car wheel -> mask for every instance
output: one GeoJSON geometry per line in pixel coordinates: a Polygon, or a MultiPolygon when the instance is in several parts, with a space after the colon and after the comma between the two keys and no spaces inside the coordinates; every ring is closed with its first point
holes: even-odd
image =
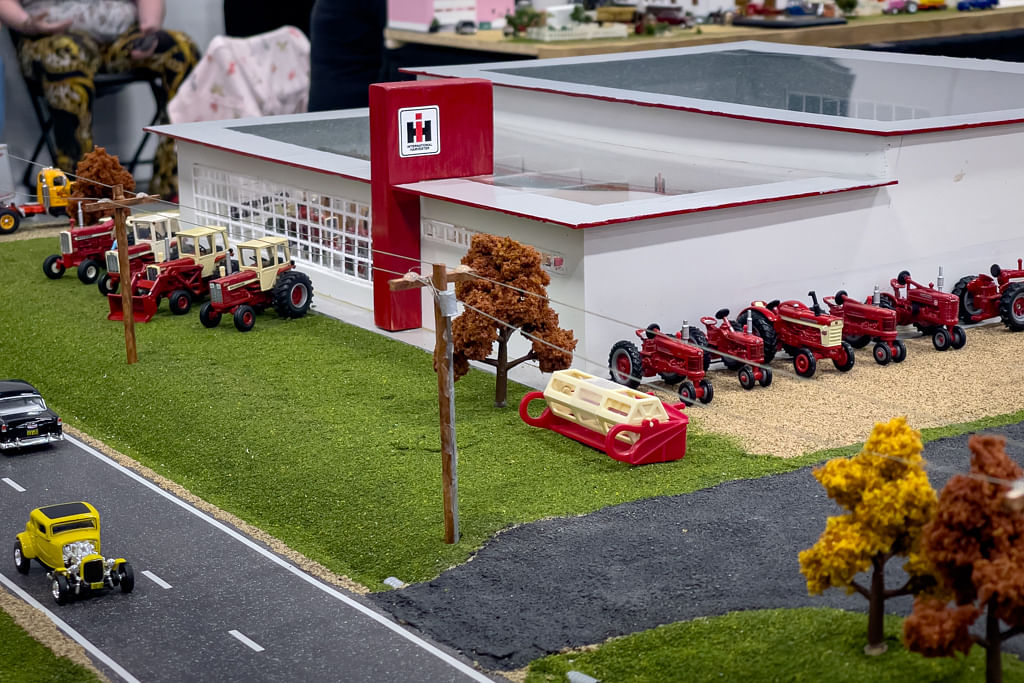
{"type": "Polygon", "coordinates": [[[221,314],[214,311],[211,302],[205,302],[200,309],[199,316],[200,320],[204,327],[209,328],[214,328],[218,326],[221,320],[221,314]]]}
{"type": "Polygon", "coordinates": [[[68,581],[63,575],[57,574],[52,581],[51,586],[51,593],[55,601],[59,605],[63,605],[68,602],[70,595],[70,587],[68,581]]]}
{"type": "Polygon", "coordinates": [[[80,263],[77,270],[79,280],[84,284],[92,284],[97,280],[100,274],[100,267],[98,262],[93,259],[87,258],[80,263]]]}
{"type": "Polygon", "coordinates": [[[135,581],[133,569],[128,562],[124,562],[120,566],[118,570],[120,588],[122,593],[129,593],[133,590],[135,581]]]}
{"type": "Polygon", "coordinates": [[[66,269],[63,263],[62,256],[55,254],[47,257],[44,261],[42,268],[47,277],[51,279],[60,279],[64,274],[66,269]]]}
{"type": "Polygon", "coordinates": [[[22,574],[27,574],[29,571],[31,562],[29,558],[25,557],[23,553],[20,541],[16,541],[13,552],[14,560],[17,571],[22,574]]]}
{"type": "Polygon", "coordinates": [[[252,306],[245,304],[241,304],[234,312],[233,318],[236,329],[241,332],[246,332],[251,330],[255,324],[256,313],[252,306]]]}

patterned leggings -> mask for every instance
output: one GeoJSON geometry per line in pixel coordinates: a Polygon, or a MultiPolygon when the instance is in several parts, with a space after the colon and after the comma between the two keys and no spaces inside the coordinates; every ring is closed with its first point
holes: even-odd
{"type": "MultiPolygon", "coordinates": [[[[142,36],[136,29],[122,35],[110,44],[101,45],[88,35],[75,32],[31,38],[23,36],[18,45],[19,58],[24,76],[40,82],[52,113],[58,158],[54,161],[63,170],[73,173],[78,160],[93,149],[92,124],[92,108],[95,94],[94,77],[98,72],[117,73],[135,70],[152,72],[160,76],[160,82],[168,101],[176,93],[182,82],[198,61],[200,51],[187,35],[174,31],[158,31],[155,53],[140,61],[131,58],[132,42],[142,36]]],[[[177,164],[172,139],[161,137],[157,148],[149,191],[169,199],[177,196],[177,164]]]]}

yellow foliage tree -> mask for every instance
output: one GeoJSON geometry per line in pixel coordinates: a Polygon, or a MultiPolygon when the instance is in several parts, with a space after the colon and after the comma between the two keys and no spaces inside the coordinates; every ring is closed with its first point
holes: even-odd
{"type": "Polygon", "coordinates": [[[935,584],[930,567],[920,551],[921,529],[935,515],[937,498],[924,470],[923,447],[919,431],[912,429],[901,416],[886,423],[877,423],[859,454],[851,458],[837,458],[814,470],[814,475],[836,503],[846,510],[846,514],[828,518],[824,532],[813,547],[800,553],[801,572],[806,576],[809,593],[816,595],[831,587],[844,588],[849,593],[857,592],[869,600],[868,645],[864,650],[870,654],[885,652],[883,628],[885,599],[918,592],[935,584]],[[884,576],[885,564],[894,556],[906,557],[905,569],[911,577],[902,587],[886,590],[884,576]],[[871,571],[870,586],[856,581],[858,573],[871,571]]]}

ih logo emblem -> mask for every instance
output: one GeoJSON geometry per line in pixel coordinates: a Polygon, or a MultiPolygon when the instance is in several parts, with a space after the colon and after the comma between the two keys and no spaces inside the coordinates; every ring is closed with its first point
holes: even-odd
{"type": "Polygon", "coordinates": [[[400,156],[407,157],[440,154],[439,113],[438,106],[428,106],[426,107],[404,108],[398,111],[399,122],[400,156]]]}

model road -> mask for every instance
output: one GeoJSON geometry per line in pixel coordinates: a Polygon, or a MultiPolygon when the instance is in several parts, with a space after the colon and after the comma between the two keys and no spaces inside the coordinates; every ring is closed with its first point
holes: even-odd
{"type": "MultiPolygon", "coordinates": [[[[68,440],[51,448],[0,457],[0,517],[2,521],[0,583],[30,602],[34,601],[58,617],[60,627],[84,644],[97,665],[115,680],[137,681],[446,681],[491,680],[464,663],[379,614],[351,594],[314,579],[239,531],[210,517],[77,441],[68,440]],[[90,502],[100,511],[103,555],[128,559],[137,579],[131,595],[114,589],[58,607],[51,597],[45,570],[34,561],[28,576],[16,572],[11,550],[33,507],[79,500],[90,502]]],[[[323,534],[343,521],[323,519],[323,534]]]]}

